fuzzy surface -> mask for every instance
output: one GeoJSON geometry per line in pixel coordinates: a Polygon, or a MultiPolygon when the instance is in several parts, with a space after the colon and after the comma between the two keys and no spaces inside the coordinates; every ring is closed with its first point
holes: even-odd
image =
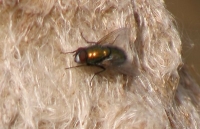
{"type": "Polygon", "coordinates": [[[13,128],[18,129],[62,129],[66,128],[71,129],[117,129],[166,129],[175,128],[179,129],[184,128],[196,129],[200,127],[200,88],[182,66],[181,51],[181,41],[173,20],[172,16],[166,9],[162,0],[95,0],[18,0],[0,0],[0,109],[0,128],[5,129],[13,128]],[[135,61],[141,74],[134,78],[118,73],[113,75],[112,72],[106,71],[92,80],[92,85],[90,85],[91,78],[98,69],[91,67],[84,67],[69,69],[65,68],[77,65],[74,61],[72,54],[62,54],[62,52],[72,51],[88,45],[81,36],[81,32],[88,41],[97,41],[102,37],[114,30],[123,27],[130,28],[130,40],[135,49],[125,52],[130,55],[134,55],[135,61]]]}

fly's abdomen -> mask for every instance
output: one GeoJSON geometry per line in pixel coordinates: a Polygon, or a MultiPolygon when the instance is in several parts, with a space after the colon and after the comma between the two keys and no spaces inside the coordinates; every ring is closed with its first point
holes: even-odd
{"type": "Polygon", "coordinates": [[[127,57],[124,51],[121,49],[117,47],[110,46],[109,49],[110,47],[110,53],[109,60],[111,65],[116,66],[123,64],[127,59],[127,57]]]}

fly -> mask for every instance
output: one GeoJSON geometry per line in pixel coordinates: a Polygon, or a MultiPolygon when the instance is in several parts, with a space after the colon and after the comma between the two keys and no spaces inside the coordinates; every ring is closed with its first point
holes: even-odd
{"type": "Polygon", "coordinates": [[[95,75],[99,74],[103,72],[108,68],[115,68],[119,70],[121,72],[128,75],[130,75],[136,71],[132,69],[131,60],[133,57],[128,58],[128,57],[125,50],[130,49],[129,42],[129,36],[128,29],[126,28],[122,28],[115,30],[99,40],[98,42],[89,42],[82,36],[84,40],[88,43],[94,44],[87,47],[81,47],[74,51],[67,53],[74,53],[74,61],[79,64],[83,64],[71,67],[66,68],[66,69],[84,66],[94,66],[100,68],[101,70],[95,73],[94,74],[92,78],[90,83],[91,83],[95,75]]]}

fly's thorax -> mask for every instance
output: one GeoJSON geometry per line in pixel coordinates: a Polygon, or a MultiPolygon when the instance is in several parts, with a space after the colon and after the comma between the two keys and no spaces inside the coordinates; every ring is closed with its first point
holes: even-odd
{"type": "Polygon", "coordinates": [[[96,45],[92,45],[94,46],[91,46],[86,49],[87,53],[87,57],[88,57],[87,62],[88,64],[92,64],[91,65],[100,63],[110,55],[110,49],[106,46],[96,45]]]}

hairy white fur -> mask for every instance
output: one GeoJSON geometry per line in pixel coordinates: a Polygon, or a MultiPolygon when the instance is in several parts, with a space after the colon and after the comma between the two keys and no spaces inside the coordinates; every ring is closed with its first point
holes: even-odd
{"type": "Polygon", "coordinates": [[[184,69],[179,69],[182,64],[181,55],[181,43],[179,35],[173,23],[173,19],[170,14],[166,9],[162,0],[82,0],[78,1],[72,0],[19,0],[0,0],[0,7],[0,97],[0,128],[14,128],[18,129],[25,128],[39,129],[50,128],[68,129],[77,128],[82,128],[89,129],[96,128],[111,129],[120,128],[124,129],[137,128],[159,129],[182,128],[196,129],[200,127],[200,95],[200,88],[184,69]],[[127,53],[136,55],[136,62],[141,72],[139,76],[132,78],[119,73],[115,74],[111,72],[107,71],[95,77],[90,85],[91,78],[98,69],[91,67],[67,69],[64,68],[77,65],[74,61],[72,54],[62,54],[62,52],[69,52],[88,45],[81,36],[81,32],[90,41],[97,41],[110,32],[121,27],[127,27],[131,29],[131,34],[130,39],[135,48],[127,53]]]}

